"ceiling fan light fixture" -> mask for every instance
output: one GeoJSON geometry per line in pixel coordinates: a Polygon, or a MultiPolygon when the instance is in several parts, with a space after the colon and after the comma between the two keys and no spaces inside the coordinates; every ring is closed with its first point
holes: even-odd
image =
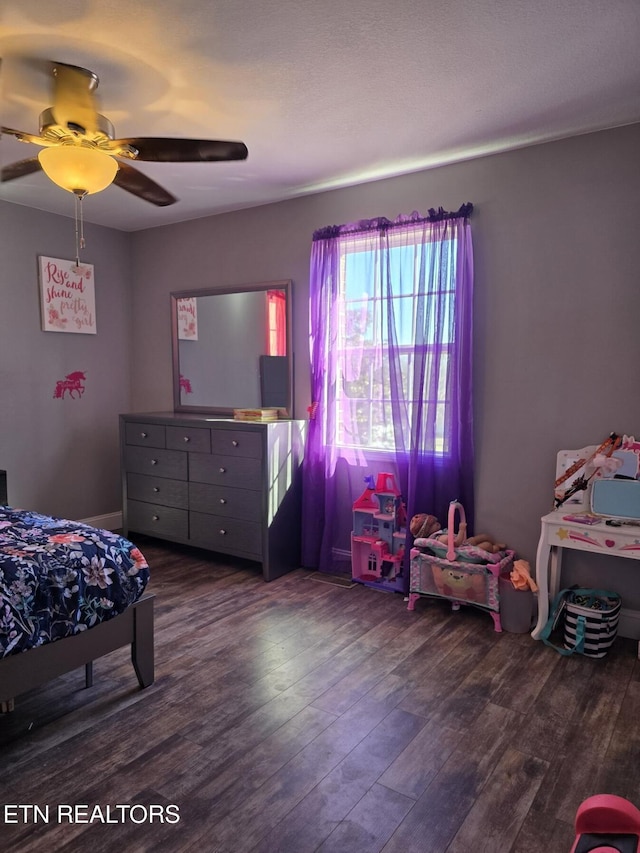
{"type": "Polygon", "coordinates": [[[113,182],[118,170],[118,163],[114,158],[97,149],[73,145],[62,145],[42,149],[37,156],[43,170],[49,179],[62,188],[77,195],[93,194],[104,190],[113,182]]]}

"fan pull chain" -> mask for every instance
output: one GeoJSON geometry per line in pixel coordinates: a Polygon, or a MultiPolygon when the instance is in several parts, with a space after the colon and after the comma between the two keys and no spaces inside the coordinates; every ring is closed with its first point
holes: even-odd
{"type": "Polygon", "coordinates": [[[83,210],[83,199],[84,195],[79,193],[74,193],[75,203],[75,233],[76,255],[76,266],[80,267],[80,261],[79,256],[80,250],[85,248],[83,210]]]}

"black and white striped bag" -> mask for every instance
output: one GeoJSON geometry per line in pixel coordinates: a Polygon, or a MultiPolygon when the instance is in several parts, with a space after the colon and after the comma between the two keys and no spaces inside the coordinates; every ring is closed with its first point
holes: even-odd
{"type": "Polygon", "coordinates": [[[580,588],[563,590],[556,596],[551,609],[551,616],[541,634],[541,639],[564,655],[579,653],[592,658],[604,658],[616,638],[621,606],[621,599],[617,593],[604,590],[580,588]],[[564,648],[559,647],[550,642],[549,635],[564,614],[564,648]]]}

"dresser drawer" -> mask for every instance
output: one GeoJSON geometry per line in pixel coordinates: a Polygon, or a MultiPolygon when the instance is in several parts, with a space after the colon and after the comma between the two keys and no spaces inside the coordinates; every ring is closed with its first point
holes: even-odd
{"type": "Polygon", "coordinates": [[[209,453],[211,452],[211,441],[209,429],[187,427],[167,426],[166,431],[166,446],[168,449],[209,453]]]}
{"type": "Polygon", "coordinates": [[[260,491],[262,487],[262,460],[257,458],[194,454],[189,454],[189,477],[191,482],[198,483],[206,483],[260,491]]]}
{"type": "Polygon", "coordinates": [[[251,521],[261,522],[262,514],[261,508],[262,500],[262,493],[258,491],[191,482],[189,486],[189,510],[251,521]]]}
{"type": "Polygon", "coordinates": [[[259,523],[194,512],[190,512],[190,544],[224,553],[239,554],[246,555],[259,560],[262,556],[262,527],[259,523]]]}
{"type": "Polygon", "coordinates": [[[156,424],[148,424],[141,422],[127,422],[125,425],[125,440],[126,444],[159,448],[165,448],[165,426],[156,424]]]}
{"type": "Polygon", "coordinates": [[[261,423],[245,422],[207,415],[149,411],[120,415],[120,455],[123,485],[123,528],[158,538],[215,552],[211,560],[236,557],[261,563],[264,581],[270,581],[300,566],[300,515],[301,469],[304,447],[305,424],[301,421],[261,423]]]}
{"type": "Polygon", "coordinates": [[[128,446],[125,449],[125,471],[133,473],[140,473],[174,479],[187,480],[187,458],[188,454],[178,451],[128,446]]]}
{"type": "Polygon", "coordinates": [[[248,457],[260,459],[262,455],[262,433],[230,429],[215,429],[211,431],[212,453],[232,457],[248,457]]]}
{"type": "Polygon", "coordinates": [[[142,474],[128,473],[127,478],[127,494],[129,499],[158,504],[165,506],[187,509],[188,501],[188,485],[186,480],[179,480],[148,476],[142,474]]]}
{"type": "Polygon", "coordinates": [[[128,503],[128,528],[140,532],[147,533],[154,536],[174,538],[180,540],[186,540],[188,535],[188,511],[154,504],[131,500],[128,503]]]}

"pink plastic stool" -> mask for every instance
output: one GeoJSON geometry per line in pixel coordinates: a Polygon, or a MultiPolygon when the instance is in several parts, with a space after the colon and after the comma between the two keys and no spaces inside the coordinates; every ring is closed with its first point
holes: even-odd
{"type": "Polygon", "coordinates": [[[578,809],[575,821],[576,839],[570,853],[640,853],[640,812],[630,801],[618,796],[605,794],[592,796],[583,802],[578,809]]]}

